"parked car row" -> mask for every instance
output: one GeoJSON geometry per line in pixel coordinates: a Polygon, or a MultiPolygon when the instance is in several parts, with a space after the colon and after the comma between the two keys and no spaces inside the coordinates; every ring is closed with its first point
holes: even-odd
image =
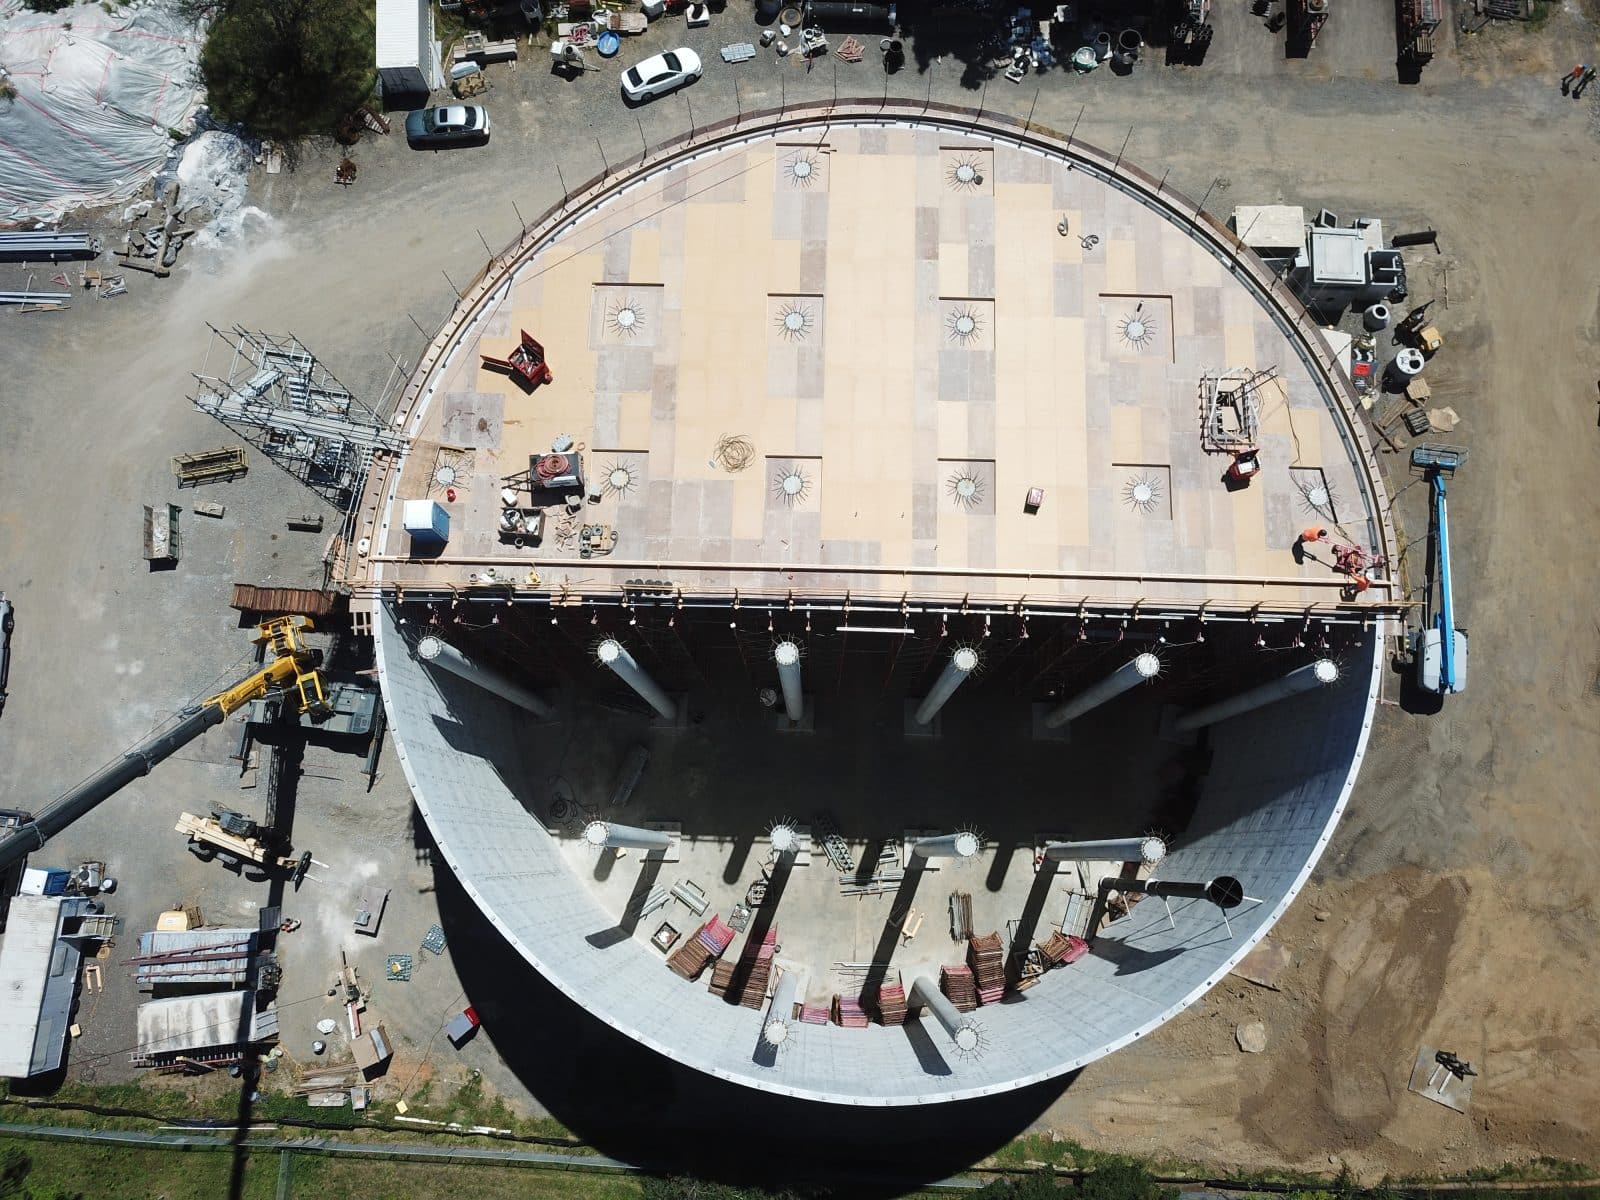
{"type": "MultiPolygon", "coordinates": [[[[492,125],[487,111],[482,105],[454,104],[416,110],[407,114],[405,125],[408,142],[415,148],[435,148],[463,144],[479,144],[488,141],[492,125]]],[[[703,76],[703,63],[696,52],[686,46],[646,58],[624,72],[621,78],[620,91],[626,103],[637,104],[667,94],[692,83],[703,76]]]]}

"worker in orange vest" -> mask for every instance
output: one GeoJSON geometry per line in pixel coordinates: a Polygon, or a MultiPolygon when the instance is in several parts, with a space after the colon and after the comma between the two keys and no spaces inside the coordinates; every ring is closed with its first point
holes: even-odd
{"type": "Polygon", "coordinates": [[[1303,563],[1305,556],[1305,546],[1323,541],[1328,536],[1328,532],[1325,528],[1313,527],[1304,530],[1298,535],[1293,547],[1293,554],[1297,563],[1303,563]]]}
{"type": "Polygon", "coordinates": [[[1341,590],[1342,598],[1346,601],[1351,601],[1370,588],[1371,582],[1366,576],[1359,574],[1352,574],[1349,581],[1341,590]]]}
{"type": "Polygon", "coordinates": [[[1580,63],[1561,80],[1561,90],[1563,95],[1568,95],[1572,86],[1582,80],[1587,70],[1587,65],[1580,63]]]}

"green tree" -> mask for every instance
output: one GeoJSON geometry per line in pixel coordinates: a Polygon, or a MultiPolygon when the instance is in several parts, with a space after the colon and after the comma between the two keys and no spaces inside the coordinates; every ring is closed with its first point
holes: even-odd
{"type": "Polygon", "coordinates": [[[371,5],[357,0],[220,0],[199,63],[212,111],[223,121],[240,123],[259,136],[285,141],[332,131],[336,121],[366,99],[373,87],[375,33],[371,5]]]}
{"type": "Polygon", "coordinates": [[[1143,1165],[1133,1161],[1109,1158],[1085,1176],[1081,1185],[1076,1187],[1067,1182],[1058,1183],[1049,1175],[1041,1173],[1015,1179],[997,1181],[980,1190],[978,1195],[995,1200],[1053,1200],[1070,1197],[1074,1200],[1177,1200],[1178,1189],[1156,1184],[1143,1165]]]}

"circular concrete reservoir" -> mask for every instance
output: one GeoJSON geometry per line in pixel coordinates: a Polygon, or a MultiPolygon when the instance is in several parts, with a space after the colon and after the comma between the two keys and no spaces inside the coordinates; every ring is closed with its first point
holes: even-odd
{"type": "Polygon", "coordinates": [[[913,1105],[990,1095],[1068,1073],[1147,1034],[1205,994],[1271,928],[1310,874],[1352,790],[1371,720],[1391,599],[1385,579],[1350,601],[1329,565],[1292,553],[1297,530],[1316,523],[1372,555],[1389,551],[1380,483],[1330,351],[1295,301],[1219,224],[1123,163],[1040,131],[872,106],[871,113],[767,115],[653,153],[544,219],[472,289],[408,386],[401,417],[413,449],[373,471],[365,501],[371,550],[352,569],[357,599],[372,599],[381,678],[398,754],[444,862],[516,953],[595,1017],[670,1058],[731,1082],[799,1098],[859,1105],[913,1105]],[[500,363],[534,341],[555,378],[530,390],[500,363]],[[1263,465],[1244,487],[1223,473],[1246,442],[1263,465]],[[449,522],[442,548],[407,531],[439,527],[432,506],[449,522]]]}

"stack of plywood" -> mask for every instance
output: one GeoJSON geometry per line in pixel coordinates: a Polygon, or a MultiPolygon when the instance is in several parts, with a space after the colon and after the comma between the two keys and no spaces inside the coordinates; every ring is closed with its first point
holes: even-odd
{"type": "Polygon", "coordinates": [[[816,1006],[808,1004],[802,1004],[799,1018],[801,1023],[813,1025],[826,1025],[829,1020],[829,1010],[827,1006],[816,1006]]]}
{"type": "Polygon", "coordinates": [[[980,1002],[984,1004],[997,1003],[1005,993],[1004,954],[1001,937],[997,931],[984,935],[975,935],[968,941],[968,963],[975,981],[980,1002]]]}
{"type": "Polygon", "coordinates": [[[718,962],[713,970],[710,985],[711,991],[732,1003],[758,1010],[764,1002],[771,978],[772,960],[776,947],[776,929],[768,929],[760,945],[747,946],[737,963],[724,960],[718,962]]]}

